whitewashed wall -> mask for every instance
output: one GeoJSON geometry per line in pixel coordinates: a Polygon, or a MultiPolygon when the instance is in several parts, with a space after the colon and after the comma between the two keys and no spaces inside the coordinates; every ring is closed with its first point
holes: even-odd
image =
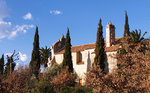
{"type": "MultiPolygon", "coordinates": [[[[73,52],[72,55],[73,67],[75,72],[76,72],[80,79],[82,79],[82,83],[84,84],[85,80],[85,73],[87,73],[89,69],[92,65],[94,61],[95,54],[93,53],[94,51],[94,49],[86,49],[88,50],[81,51],[82,57],[82,62],[83,60],[84,64],[77,64],[76,60],[77,56],[76,52],[73,52]]],[[[117,68],[117,58],[116,60],[115,56],[117,52],[115,51],[113,52],[108,52],[106,53],[107,57],[107,59],[105,63],[107,67],[106,70],[107,71],[111,73],[112,73],[115,68],[117,68]]],[[[59,64],[61,64],[63,60],[63,54],[56,54],[55,57],[56,62],[59,64]]]]}
{"type": "Polygon", "coordinates": [[[117,51],[112,51],[114,52],[106,52],[107,58],[106,63],[108,63],[108,72],[111,73],[117,68],[117,59],[115,58],[117,53],[117,51]]]}

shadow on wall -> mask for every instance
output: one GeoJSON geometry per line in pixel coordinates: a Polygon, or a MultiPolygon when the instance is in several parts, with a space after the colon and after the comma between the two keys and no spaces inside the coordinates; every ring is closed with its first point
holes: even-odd
{"type": "Polygon", "coordinates": [[[87,72],[88,72],[91,66],[90,53],[88,50],[88,54],[87,63],[87,72]]]}
{"type": "MultiPolygon", "coordinates": [[[[90,52],[88,51],[87,66],[87,72],[88,72],[91,66],[91,65],[90,52]]],[[[109,67],[107,55],[105,55],[105,70],[107,74],[109,71],[109,67]]]]}
{"type": "Polygon", "coordinates": [[[105,55],[105,70],[107,74],[109,72],[109,68],[108,59],[107,55],[105,55]]]}

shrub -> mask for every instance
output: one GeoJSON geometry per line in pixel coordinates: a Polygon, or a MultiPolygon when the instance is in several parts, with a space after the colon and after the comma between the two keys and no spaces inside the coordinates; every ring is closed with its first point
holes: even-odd
{"type": "Polygon", "coordinates": [[[85,91],[81,88],[79,87],[75,87],[73,93],[85,93],[85,91]]]}
{"type": "Polygon", "coordinates": [[[85,93],[93,93],[91,88],[84,88],[85,93]]]}
{"type": "Polygon", "coordinates": [[[60,89],[59,93],[92,93],[92,89],[79,86],[73,87],[65,86],[67,87],[64,87],[60,88],[60,89]]]}
{"type": "Polygon", "coordinates": [[[26,82],[29,80],[30,76],[29,69],[27,68],[19,67],[18,69],[14,71],[8,76],[4,82],[6,86],[4,87],[8,88],[6,90],[10,91],[8,92],[19,93],[23,93],[25,89],[26,85],[26,82]]]}
{"type": "Polygon", "coordinates": [[[34,74],[30,77],[29,81],[26,82],[26,85],[25,92],[30,93],[37,93],[34,91],[38,90],[36,89],[38,85],[38,81],[35,76],[34,74]]]}
{"type": "Polygon", "coordinates": [[[92,88],[94,93],[96,92],[96,93],[100,91],[101,90],[105,89],[105,77],[103,76],[105,76],[102,72],[99,66],[92,66],[94,67],[90,68],[89,72],[86,74],[86,79],[85,83],[86,87],[91,87],[92,88]]]}
{"type": "Polygon", "coordinates": [[[60,93],[70,93],[71,91],[69,87],[63,87],[60,89],[60,93]]]}
{"type": "Polygon", "coordinates": [[[54,78],[52,82],[54,86],[55,89],[58,90],[62,87],[69,86],[74,86],[75,82],[75,77],[73,73],[69,73],[68,68],[66,68],[66,69],[62,71],[62,72],[57,74],[54,78]]]}
{"type": "Polygon", "coordinates": [[[113,93],[111,92],[120,93],[127,93],[146,92],[150,92],[150,75],[149,77],[150,71],[150,46],[148,43],[144,43],[142,42],[137,45],[133,47],[129,47],[131,46],[130,42],[126,41],[122,43],[126,52],[127,53],[123,54],[120,52],[117,53],[117,65],[118,69],[113,73],[105,75],[106,74],[102,74],[101,70],[97,67],[91,68],[89,72],[87,73],[86,78],[86,86],[93,88],[93,92],[98,93],[98,92],[113,93]],[[142,52],[141,50],[142,48],[142,52]]]}
{"type": "Polygon", "coordinates": [[[48,78],[49,80],[53,79],[53,77],[57,75],[57,72],[61,72],[61,66],[56,63],[51,67],[49,67],[45,68],[45,69],[43,73],[44,77],[48,78]]]}
{"type": "Polygon", "coordinates": [[[48,82],[50,81],[42,80],[40,81],[39,82],[37,88],[39,92],[40,93],[54,93],[53,86],[48,82]]]}

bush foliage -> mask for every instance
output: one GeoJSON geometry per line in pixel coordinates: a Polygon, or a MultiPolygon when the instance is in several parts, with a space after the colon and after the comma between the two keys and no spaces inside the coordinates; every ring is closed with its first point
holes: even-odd
{"type": "Polygon", "coordinates": [[[124,47],[124,49],[123,50],[127,53],[123,53],[119,49],[116,57],[117,59],[117,70],[114,71],[114,73],[108,74],[106,75],[101,73],[101,71],[99,67],[95,67],[91,68],[86,77],[86,86],[93,88],[93,92],[97,93],[98,92],[103,92],[108,93],[117,92],[121,93],[128,92],[132,93],[139,92],[150,92],[150,81],[149,83],[150,77],[149,78],[150,70],[150,49],[149,40],[143,41],[135,45],[132,45],[130,42],[130,38],[124,38],[122,41],[122,43],[124,47]]]}
{"type": "Polygon", "coordinates": [[[69,73],[68,68],[67,66],[66,69],[65,69],[60,73],[57,74],[54,78],[52,82],[54,86],[55,89],[60,89],[61,87],[70,86],[74,86],[75,84],[75,79],[76,79],[74,74],[73,73],[69,73]]]}

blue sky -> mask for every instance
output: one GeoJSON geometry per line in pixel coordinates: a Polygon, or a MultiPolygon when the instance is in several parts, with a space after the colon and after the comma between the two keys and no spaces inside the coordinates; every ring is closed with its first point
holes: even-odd
{"type": "Polygon", "coordinates": [[[143,34],[146,30],[148,33],[144,36],[149,38],[149,33],[148,29],[150,29],[150,11],[149,13],[150,7],[149,8],[150,0],[0,0],[0,55],[4,53],[7,54],[13,52],[14,49],[17,52],[19,52],[20,58],[19,63],[27,64],[30,60],[33,44],[32,46],[35,30],[36,24],[39,28],[40,43],[40,47],[44,47],[45,45],[50,46],[56,41],[64,34],[65,35],[68,27],[69,27],[71,36],[71,41],[72,45],[79,45],[83,44],[92,43],[96,41],[96,34],[98,26],[99,19],[102,18],[103,33],[105,39],[105,27],[108,21],[113,23],[116,27],[116,37],[122,37],[124,29],[124,19],[125,11],[127,11],[129,19],[130,30],[141,29],[143,34]]]}

